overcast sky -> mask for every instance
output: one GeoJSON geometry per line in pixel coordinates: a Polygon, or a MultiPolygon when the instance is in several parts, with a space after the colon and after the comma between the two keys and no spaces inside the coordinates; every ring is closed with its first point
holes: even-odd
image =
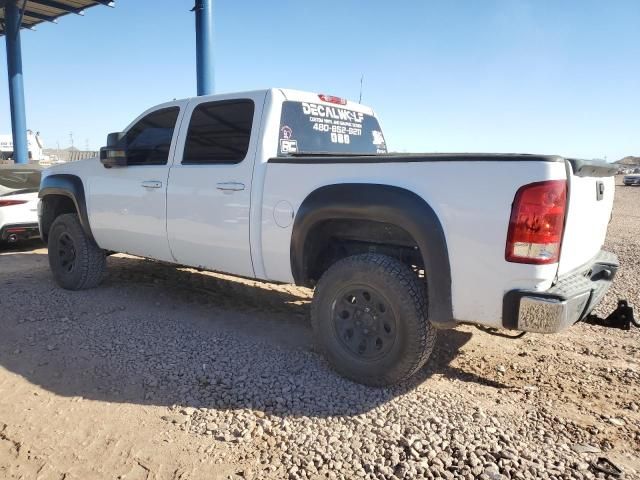
{"type": "MultiPolygon", "coordinates": [[[[640,1],[550,0],[457,0],[392,2],[372,0],[281,1],[277,2],[216,0],[216,89],[223,92],[272,87],[288,87],[338,95],[358,100],[360,77],[364,75],[363,101],[376,109],[391,149],[401,151],[476,151],[550,153],[587,158],[618,159],[627,155],[640,155],[640,1]]],[[[44,24],[22,34],[28,128],[40,131],[47,147],[69,146],[72,131],[76,147],[99,148],[108,132],[120,130],[144,109],[162,101],[195,95],[195,44],[193,0],[117,0],[116,8],[96,7],[87,10],[85,16],[68,15],[55,24],[44,24]]],[[[4,78],[0,92],[0,133],[10,133],[5,51],[1,49],[4,78]]]]}

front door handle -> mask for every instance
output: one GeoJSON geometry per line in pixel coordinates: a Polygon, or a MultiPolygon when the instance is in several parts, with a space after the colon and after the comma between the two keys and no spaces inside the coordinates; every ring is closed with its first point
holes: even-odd
{"type": "Polygon", "coordinates": [[[216,184],[216,188],[219,190],[226,191],[241,191],[245,189],[245,185],[243,183],[237,182],[221,182],[216,184]]]}
{"type": "Polygon", "coordinates": [[[160,181],[143,181],[141,184],[142,187],[149,188],[161,188],[162,186],[162,182],[160,181]]]}

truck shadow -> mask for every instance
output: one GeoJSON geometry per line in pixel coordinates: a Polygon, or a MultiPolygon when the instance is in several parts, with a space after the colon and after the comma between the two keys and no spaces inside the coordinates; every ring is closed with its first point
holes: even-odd
{"type": "MultiPolygon", "coordinates": [[[[429,364],[410,381],[392,388],[374,389],[353,383],[332,372],[320,354],[314,351],[308,317],[310,291],[289,285],[277,285],[214,274],[206,274],[140,259],[111,257],[109,261],[110,274],[104,285],[96,290],[77,292],[64,291],[55,286],[47,269],[40,263],[26,275],[14,271],[11,275],[3,275],[0,255],[0,328],[4,333],[0,338],[0,364],[31,382],[59,395],[106,401],[168,406],[175,405],[224,409],[255,409],[284,416],[306,416],[321,417],[362,414],[416,388],[428,388],[430,377],[437,375],[499,388],[507,386],[450,365],[459,350],[473,336],[469,332],[454,330],[442,332],[429,364]]],[[[24,255],[24,263],[33,262],[34,255],[24,255]]]]}

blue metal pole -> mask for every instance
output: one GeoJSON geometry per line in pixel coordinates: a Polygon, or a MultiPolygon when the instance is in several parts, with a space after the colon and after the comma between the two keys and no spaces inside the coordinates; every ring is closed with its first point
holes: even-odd
{"type": "Polygon", "coordinates": [[[197,0],[194,7],[196,20],[196,51],[197,73],[197,96],[214,94],[214,34],[213,11],[213,0],[197,0]]]}
{"type": "Polygon", "coordinates": [[[5,23],[7,64],[9,87],[12,132],[14,153],[13,158],[16,163],[24,164],[29,162],[28,154],[26,120],[21,53],[20,30],[22,18],[22,12],[17,4],[17,0],[7,0],[5,6],[5,23]]]}

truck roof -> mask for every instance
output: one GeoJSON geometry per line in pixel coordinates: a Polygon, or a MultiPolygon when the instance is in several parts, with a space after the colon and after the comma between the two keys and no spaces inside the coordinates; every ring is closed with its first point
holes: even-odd
{"type": "MultiPolygon", "coordinates": [[[[276,95],[281,94],[284,100],[295,101],[300,101],[318,103],[333,105],[332,103],[326,102],[319,98],[319,95],[332,95],[324,92],[311,92],[288,88],[279,88],[275,87],[272,88],[235,92],[225,92],[199,97],[189,97],[173,100],[173,102],[180,101],[188,101],[197,98],[210,98],[213,100],[227,98],[241,97],[250,94],[269,94],[276,95]]],[[[373,109],[370,107],[342,97],[338,97],[347,102],[337,106],[371,115],[375,115],[373,109]]]]}

